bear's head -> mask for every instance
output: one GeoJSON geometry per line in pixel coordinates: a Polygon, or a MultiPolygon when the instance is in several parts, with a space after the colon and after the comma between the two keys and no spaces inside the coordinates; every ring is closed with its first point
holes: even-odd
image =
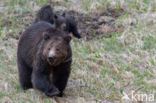
{"type": "Polygon", "coordinates": [[[70,48],[70,46],[71,36],[67,35],[64,31],[59,30],[55,29],[57,30],[47,30],[47,31],[43,33],[44,46],[42,47],[44,47],[43,50],[43,55],[48,63],[52,66],[56,66],[63,62],[64,62],[68,55],[70,48]]]}

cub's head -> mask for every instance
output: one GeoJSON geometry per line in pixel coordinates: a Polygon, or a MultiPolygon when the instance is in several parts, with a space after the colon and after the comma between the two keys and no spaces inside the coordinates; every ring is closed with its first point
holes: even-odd
{"type": "Polygon", "coordinates": [[[71,36],[70,36],[64,33],[66,32],[59,30],[49,30],[43,33],[44,44],[43,49],[43,55],[48,63],[52,66],[56,66],[63,62],[64,62],[68,55],[70,51],[70,46],[71,36]]]}

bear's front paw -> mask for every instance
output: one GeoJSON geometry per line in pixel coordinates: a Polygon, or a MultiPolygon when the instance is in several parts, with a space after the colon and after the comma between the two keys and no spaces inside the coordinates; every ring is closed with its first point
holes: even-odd
{"type": "Polygon", "coordinates": [[[63,97],[63,92],[61,92],[56,96],[60,97],[63,97]]]}
{"type": "Polygon", "coordinates": [[[60,92],[57,88],[53,88],[51,89],[46,92],[45,91],[46,96],[56,96],[60,94],[60,92]]]}

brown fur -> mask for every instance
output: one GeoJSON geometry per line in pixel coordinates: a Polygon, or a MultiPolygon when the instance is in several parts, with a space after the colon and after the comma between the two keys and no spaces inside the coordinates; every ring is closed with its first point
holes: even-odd
{"type": "Polygon", "coordinates": [[[65,31],[69,33],[70,33],[74,34],[72,35],[79,39],[81,38],[81,35],[78,31],[77,23],[74,18],[74,17],[67,15],[64,13],[63,15],[55,14],[53,11],[51,6],[50,5],[46,5],[44,6],[40,9],[36,15],[35,22],[33,23],[36,23],[40,21],[45,21],[55,25],[57,28],[63,28],[64,30],[65,31]]]}
{"type": "Polygon", "coordinates": [[[52,96],[57,95],[62,96],[63,90],[65,89],[70,73],[71,69],[72,55],[70,44],[71,37],[66,34],[67,33],[63,31],[55,28],[56,27],[50,24],[51,23],[43,22],[38,22],[34,24],[33,24],[22,34],[18,44],[17,59],[19,74],[20,83],[22,88],[26,90],[26,89],[33,88],[43,91],[47,96],[52,96]],[[55,57],[53,59],[49,59],[50,55],[51,56],[55,57]],[[50,54],[51,51],[56,53],[54,53],[50,54]]]}

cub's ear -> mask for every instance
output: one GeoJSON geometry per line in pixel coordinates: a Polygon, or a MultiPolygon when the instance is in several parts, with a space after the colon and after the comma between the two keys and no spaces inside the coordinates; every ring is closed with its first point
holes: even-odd
{"type": "Polygon", "coordinates": [[[44,40],[48,40],[50,37],[48,32],[43,32],[43,36],[44,40]]]}
{"type": "Polygon", "coordinates": [[[63,39],[69,44],[72,38],[70,37],[72,36],[67,36],[63,39]]]}

